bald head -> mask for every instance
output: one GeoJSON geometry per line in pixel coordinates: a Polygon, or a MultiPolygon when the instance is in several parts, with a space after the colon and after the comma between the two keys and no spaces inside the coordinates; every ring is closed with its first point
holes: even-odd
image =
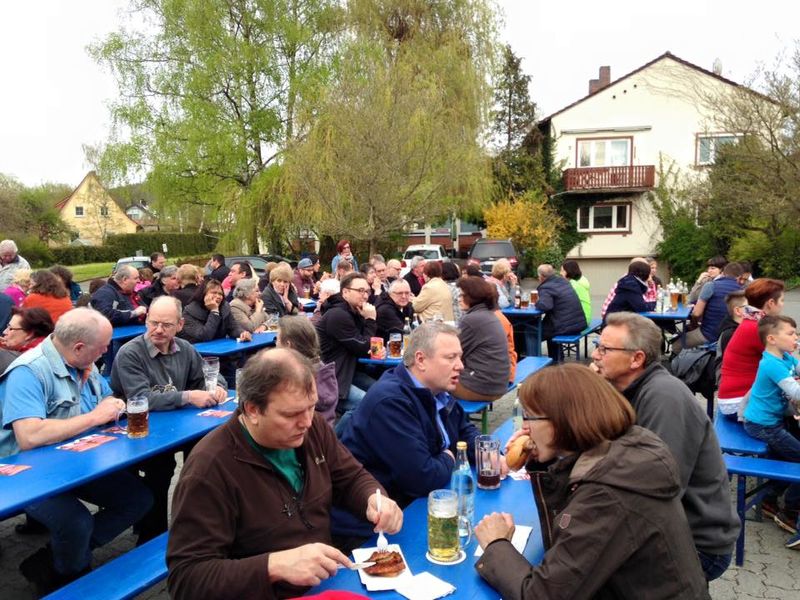
{"type": "Polygon", "coordinates": [[[167,314],[174,317],[176,322],[177,321],[181,320],[183,307],[181,301],[174,297],[165,295],[156,297],[151,303],[149,311],[149,315],[152,316],[156,311],[160,314],[167,314]]]}
{"type": "Polygon", "coordinates": [[[542,264],[538,266],[537,271],[540,281],[544,280],[554,275],[555,271],[553,266],[549,264],[542,264]]]}
{"type": "Polygon", "coordinates": [[[108,319],[96,310],[86,307],[72,309],[63,314],[59,319],[54,329],[53,336],[61,343],[65,345],[71,345],[78,342],[91,343],[96,341],[106,333],[110,336],[112,327],[108,319]]]}
{"type": "Polygon", "coordinates": [[[314,393],[314,371],[309,360],[298,352],[289,348],[276,348],[262,351],[248,361],[242,371],[238,390],[240,401],[255,406],[260,413],[267,409],[270,401],[270,397],[274,392],[287,388],[293,388],[298,389],[310,395],[314,393]]]}

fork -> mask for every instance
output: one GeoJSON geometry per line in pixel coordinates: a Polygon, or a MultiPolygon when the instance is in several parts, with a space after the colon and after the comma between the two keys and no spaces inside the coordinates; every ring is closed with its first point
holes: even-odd
{"type": "MultiPolygon", "coordinates": [[[[377,547],[378,551],[386,551],[388,547],[388,541],[384,534],[382,530],[378,530],[377,547]]],[[[379,517],[381,512],[381,501],[382,497],[379,487],[376,491],[377,498],[376,499],[376,507],[379,517]]]]}

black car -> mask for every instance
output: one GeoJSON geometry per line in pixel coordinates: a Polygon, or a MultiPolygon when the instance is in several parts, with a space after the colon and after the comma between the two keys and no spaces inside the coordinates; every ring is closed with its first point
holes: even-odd
{"type": "Polygon", "coordinates": [[[488,239],[484,238],[475,241],[468,252],[467,264],[473,264],[478,266],[484,274],[491,274],[492,268],[495,262],[501,258],[507,258],[511,265],[513,273],[517,274],[519,263],[517,253],[511,240],[488,239]]]}

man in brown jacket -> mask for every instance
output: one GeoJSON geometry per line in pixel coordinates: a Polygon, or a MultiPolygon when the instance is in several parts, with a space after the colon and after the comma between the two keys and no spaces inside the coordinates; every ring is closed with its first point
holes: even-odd
{"type": "Polygon", "coordinates": [[[336,574],[338,565],[351,566],[348,558],[331,545],[329,518],[331,504],[362,515],[386,533],[396,533],[402,527],[402,513],[396,503],[384,496],[380,514],[377,510],[375,490],[382,487],[337,440],[332,429],[314,410],[317,400],[313,370],[308,360],[292,349],[277,349],[262,352],[248,362],[242,374],[239,391],[240,406],[228,422],[205,437],[193,450],[183,469],[173,497],[173,518],[167,554],[169,592],[172,599],[199,598],[277,599],[299,596],[307,589],[336,574]]]}

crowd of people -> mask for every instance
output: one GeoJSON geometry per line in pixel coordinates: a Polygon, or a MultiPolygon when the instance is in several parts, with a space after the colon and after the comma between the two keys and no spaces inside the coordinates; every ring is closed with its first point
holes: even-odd
{"type": "MultiPolygon", "coordinates": [[[[199,441],[24,508],[31,528],[45,526],[51,542],[23,561],[21,571],[42,595],[82,575],[91,567],[92,551],[134,524],[140,545],[170,528],[167,556],[171,597],[294,597],[351,564],[346,554],[377,531],[396,532],[403,526],[403,507],[450,483],[458,441],[466,441],[472,463],[477,430],[456,400],[494,401],[507,392],[517,361],[513,327],[501,310],[514,304],[520,284],[507,259],[498,260],[489,274],[415,256],[407,266],[376,254],[359,265],[347,240],[340,240],[328,274],[314,254],[296,264],[270,263],[261,278],[246,260],[227,266],[224,255],[213,254],[206,268],[167,265],[163,253],[154,253],[143,270],[122,263],[109,279],[93,282],[89,294],[74,293],[70,273],[62,267],[33,271],[10,240],[0,242],[0,343],[0,457],[67,439],[114,419],[130,397],[145,394],[153,411],[211,407],[227,400],[227,390],[236,385],[239,404],[231,419],[199,441]],[[246,340],[274,325],[277,347],[222,367],[216,389],[208,392],[196,343],[225,337],[246,340]],[[400,362],[380,373],[359,367],[378,336],[386,342],[397,333],[405,338],[400,362]],[[106,380],[97,369],[116,325],[144,324],[146,332],[120,347],[106,380]],[[175,451],[185,454],[169,520],[168,492],[176,468],[175,451]],[[93,516],[82,500],[102,507],[93,516]],[[379,511],[376,488],[384,498],[379,511]]],[[[602,311],[604,325],[590,365],[568,364],[545,368],[524,382],[518,394],[525,414],[520,432],[533,438],[534,450],[526,466],[535,488],[545,547],[543,564],[532,566],[512,547],[513,517],[504,513],[487,514],[474,529],[484,553],[475,568],[505,598],[581,596],[708,598],[707,583],[726,571],[741,526],[731,501],[727,474],[712,423],[688,388],[662,365],[663,330],[639,313],[652,309],[658,286],[655,261],[636,258],[612,289],[602,311]]],[[[749,280],[749,266],[714,259],[701,279],[693,312],[699,326],[682,341],[685,348],[720,339],[720,406],[741,405],[746,430],[786,460],[800,460],[800,444],[782,419],[790,400],[798,401],[795,322],[782,315],[784,284],[768,279],[749,280]]],[[[553,337],[582,332],[591,320],[590,283],[574,260],[559,265],[539,264],[536,309],[541,310],[543,338],[553,359],[563,359],[553,337]]],[[[765,505],[783,527],[796,526],[800,488],[775,485],[765,505]]]]}

